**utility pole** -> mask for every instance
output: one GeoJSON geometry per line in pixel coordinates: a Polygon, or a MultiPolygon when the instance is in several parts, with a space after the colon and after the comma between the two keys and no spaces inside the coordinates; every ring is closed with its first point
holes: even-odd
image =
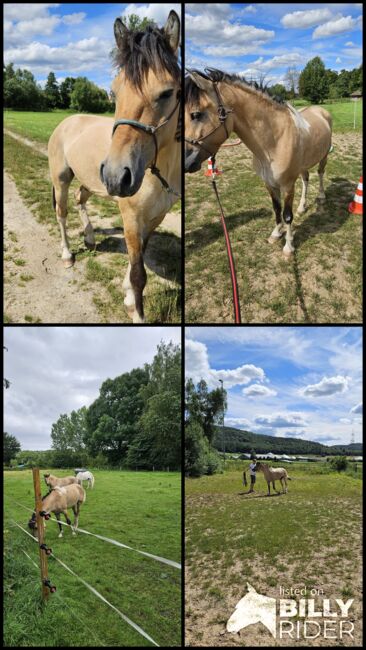
{"type": "Polygon", "coordinates": [[[225,444],[224,423],[224,395],[223,380],[219,379],[220,384],[221,383],[222,403],[222,414],[221,418],[222,434],[222,444],[223,452],[224,468],[225,466],[225,459],[226,461],[225,452],[225,444]]]}

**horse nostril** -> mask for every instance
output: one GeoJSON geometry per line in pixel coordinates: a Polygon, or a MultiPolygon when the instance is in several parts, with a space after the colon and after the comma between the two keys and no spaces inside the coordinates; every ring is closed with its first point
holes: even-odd
{"type": "Polygon", "coordinates": [[[125,189],[130,187],[132,183],[132,176],[130,168],[126,167],[125,167],[122,175],[121,182],[121,189],[125,189]]]}
{"type": "Polygon", "coordinates": [[[103,184],[104,182],[104,177],[103,175],[104,165],[105,167],[104,163],[101,163],[100,168],[100,178],[102,182],[103,184]]]}

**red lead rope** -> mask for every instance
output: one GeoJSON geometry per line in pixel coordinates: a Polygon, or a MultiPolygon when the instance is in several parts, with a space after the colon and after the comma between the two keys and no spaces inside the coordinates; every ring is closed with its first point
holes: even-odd
{"type": "MultiPolygon", "coordinates": [[[[235,324],[241,324],[241,317],[240,310],[239,295],[234,261],[229,235],[227,229],[223,209],[219,197],[216,184],[215,178],[213,175],[212,179],[212,183],[215,194],[220,208],[220,216],[225,238],[231,276],[234,310],[235,324]]],[[[215,162],[213,158],[213,170],[215,167],[215,162]]]]}

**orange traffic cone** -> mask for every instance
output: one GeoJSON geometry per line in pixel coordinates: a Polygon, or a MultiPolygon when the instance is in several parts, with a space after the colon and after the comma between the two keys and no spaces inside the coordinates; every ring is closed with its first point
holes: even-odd
{"type": "Polygon", "coordinates": [[[349,212],[354,214],[361,215],[363,214],[363,210],[362,206],[363,202],[362,196],[363,198],[363,178],[361,175],[361,177],[356,190],[353,201],[349,204],[348,208],[349,212]]]}
{"type": "Polygon", "coordinates": [[[204,173],[205,176],[210,177],[223,174],[222,173],[222,171],[217,168],[215,163],[214,162],[211,157],[209,158],[208,159],[208,170],[205,172],[204,173]]]}

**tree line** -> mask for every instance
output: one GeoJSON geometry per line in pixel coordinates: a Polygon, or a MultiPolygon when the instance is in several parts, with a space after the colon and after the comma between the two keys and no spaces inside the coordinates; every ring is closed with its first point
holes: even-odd
{"type": "Polygon", "coordinates": [[[97,113],[114,112],[115,104],[110,100],[106,91],[84,77],[66,77],[61,83],[57,82],[54,72],[49,72],[44,89],[37,83],[33,74],[28,69],[14,69],[14,64],[10,63],[4,67],[4,107],[19,110],[49,111],[56,109],[68,109],[80,112],[90,112],[97,113]]]}
{"type": "Polygon", "coordinates": [[[12,458],[15,464],[44,467],[66,467],[87,466],[103,468],[113,467],[152,470],[179,470],[181,465],[181,350],[176,344],[160,342],[152,363],[103,382],[96,400],[88,407],[84,406],[70,414],[64,413],[53,423],[51,433],[52,449],[47,451],[19,451],[14,444],[15,437],[4,433],[4,461],[9,463],[12,458]]]}

